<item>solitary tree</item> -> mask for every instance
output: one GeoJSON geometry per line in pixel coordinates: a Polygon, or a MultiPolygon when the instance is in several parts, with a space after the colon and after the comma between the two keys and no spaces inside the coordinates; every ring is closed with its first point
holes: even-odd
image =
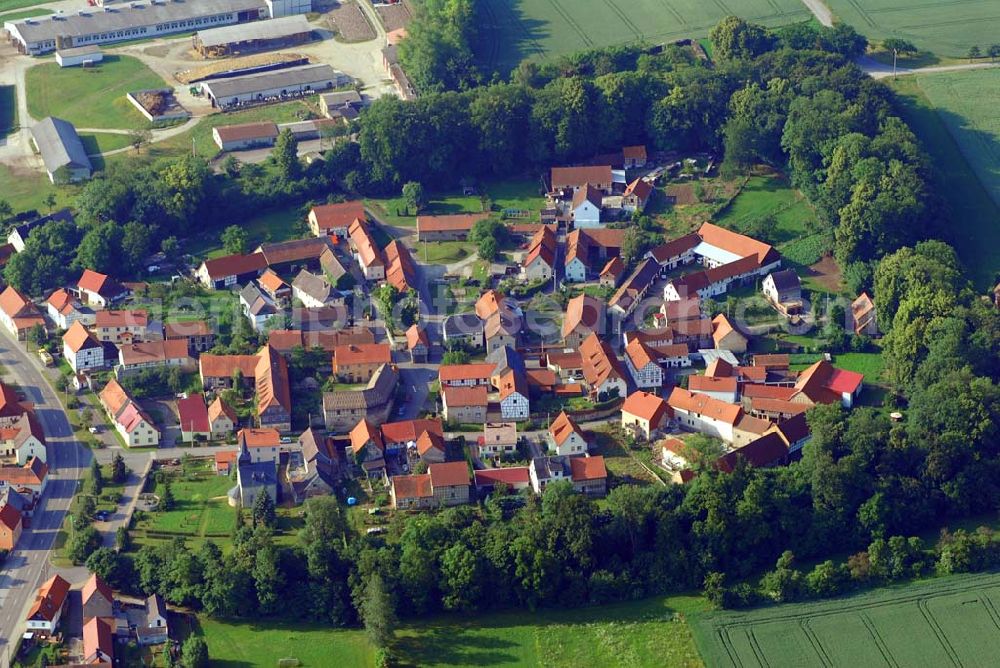
{"type": "Polygon", "coordinates": [[[163,486],[160,501],[160,509],[167,511],[173,510],[175,506],[175,501],[171,486],[169,482],[166,482],[163,486]]]}
{"type": "Polygon", "coordinates": [[[12,217],[13,213],[13,208],[7,200],[0,199],[0,222],[5,222],[12,217]]]}
{"type": "Polygon", "coordinates": [[[127,478],[128,470],[123,457],[120,453],[115,453],[115,454],[112,460],[112,481],[116,484],[123,484],[127,478]]]}
{"type": "Polygon", "coordinates": [[[54,210],[57,199],[54,192],[49,192],[44,199],[44,203],[50,213],[54,210]]]}
{"type": "Polygon", "coordinates": [[[888,38],[881,44],[886,51],[893,51],[900,55],[917,53],[918,49],[913,43],[903,39],[897,38],[888,38]]]}
{"type": "Polygon", "coordinates": [[[130,131],[128,135],[129,139],[129,144],[136,150],[137,154],[140,152],[142,146],[150,144],[152,139],[152,134],[150,130],[146,128],[138,128],[130,131]]]}
{"type": "Polygon", "coordinates": [[[224,229],[220,238],[226,253],[232,255],[241,254],[245,254],[248,241],[248,235],[243,227],[236,225],[230,225],[224,229]]]}
{"type": "Polygon", "coordinates": [[[90,485],[92,494],[99,495],[103,489],[104,484],[103,473],[100,465],[95,457],[91,459],[90,468],[90,476],[91,474],[90,485]]]}
{"type": "Polygon", "coordinates": [[[406,202],[408,210],[412,208],[415,213],[419,213],[425,202],[425,198],[423,186],[419,182],[413,181],[409,181],[402,186],[402,194],[406,202]]]}
{"type": "Polygon", "coordinates": [[[279,135],[276,141],[272,156],[279,173],[286,183],[298,180],[301,174],[301,166],[297,152],[297,141],[290,131],[286,127],[279,135]]]}
{"type": "Polygon", "coordinates": [[[992,61],[995,61],[1000,55],[1000,44],[992,44],[988,49],[988,54],[992,61]]]}
{"type": "Polygon", "coordinates": [[[261,525],[273,528],[276,518],[274,503],[269,494],[261,491],[255,499],[252,510],[252,522],[254,527],[261,525]]]}
{"type": "Polygon", "coordinates": [[[978,45],[974,45],[968,49],[968,57],[970,61],[977,59],[981,57],[981,50],[978,45]]]}

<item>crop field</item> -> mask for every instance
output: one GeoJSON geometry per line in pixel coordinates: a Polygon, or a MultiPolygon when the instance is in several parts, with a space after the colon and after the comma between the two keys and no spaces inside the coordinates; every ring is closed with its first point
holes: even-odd
{"type": "Polygon", "coordinates": [[[1000,9],[995,0],[924,0],[917,2],[906,0],[823,0],[838,19],[855,27],[858,31],[871,39],[879,40],[889,37],[903,38],[914,43],[919,49],[933,52],[939,56],[964,57],[971,45],[979,45],[983,52],[991,44],[997,42],[997,35],[1000,30],[1000,9]]]}
{"type": "Polygon", "coordinates": [[[787,605],[740,612],[715,612],[694,617],[695,637],[707,665],[722,667],[809,666],[994,666],[1000,647],[1000,573],[947,577],[823,602],[787,605]]]}
{"type": "Polygon", "coordinates": [[[951,209],[953,226],[951,240],[980,288],[992,287],[1000,263],[1000,119],[995,112],[1000,100],[1000,71],[982,70],[901,77],[891,85],[901,94],[906,120],[918,135],[936,165],[940,181],[937,187],[951,209]]]}
{"type": "Polygon", "coordinates": [[[660,43],[679,39],[704,37],[722,17],[732,14],[771,26],[811,19],[811,14],[799,0],[741,0],[735,2],[720,0],[583,0],[486,0],[482,3],[484,16],[478,55],[488,69],[510,70],[525,58],[542,59],[591,48],[634,42],[660,43]]]}

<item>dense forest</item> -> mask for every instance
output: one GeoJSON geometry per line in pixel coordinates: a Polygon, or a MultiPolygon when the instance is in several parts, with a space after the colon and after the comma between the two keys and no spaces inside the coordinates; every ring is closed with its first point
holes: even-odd
{"type": "MultiPolygon", "coordinates": [[[[213,178],[196,159],[113,173],[87,186],[80,201],[80,265],[98,262],[87,239],[100,234],[124,246],[132,220],[153,227],[156,241],[186,235],[198,221],[222,219],[234,212],[340,193],[393,192],[412,179],[433,187],[451,186],[463,177],[523,173],[637,142],[661,149],[723,151],[728,170],[763,162],[788,172],[835,231],[835,251],[853,286],[875,289],[888,373],[904,421],[892,423],[882,411],[820,406],[807,414],[813,435],[800,461],[777,469],[703,470],[690,485],[665,488],[617,487],[601,505],[555,484],[541,497],[496,494],[484,504],[418,516],[397,516],[386,536],[355,536],[335,499],[310,500],[303,532],[295,545],[273,543],[268,510],[253,509],[254,522],[235,530],[232,551],[209,544],[194,552],[172,544],[118,556],[100,549],[87,563],[118,586],[161,592],[168,600],[223,616],[282,615],[346,625],[362,621],[383,631],[395,612],[408,616],[432,611],[579,605],[703,587],[712,599],[726,606],[834,594],[850,587],[928,573],[973,570],[997,564],[997,552],[989,532],[944,534],[933,546],[914,536],[954,519],[995,512],[1000,505],[1000,317],[994,307],[974,292],[946,238],[948,213],[933,195],[934,172],[913,133],[896,114],[893,94],[850,63],[865,44],[851,29],[798,26],[773,32],[729,18],[712,33],[718,63],[709,68],[675,46],[653,54],[636,47],[585,53],[549,64],[525,64],[507,81],[476,85],[484,76],[461,58],[419,52],[445,25],[415,27],[410,63],[423,62],[417,79],[427,92],[414,102],[380,99],[361,117],[358,143],[343,142],[305,172],[279,153],[273,169],[237,168],[213,178]],[[819,561],[833,554],[853,554],[847,561],[827,561],[800,573],[795,560],[819,561]]],[[[430,3],[460,29],[470,2],[430,3]]],[[[63,271],[76,246],[40,234],[38,244],[58,247],[57,271],[63,271]]],[[[15,264],[8,278],[25,275],[31,290],[43,289],[49,280],[15,264]]],[[[446,44],[461,57],[468,43],[457,38],[446,44]]]]}

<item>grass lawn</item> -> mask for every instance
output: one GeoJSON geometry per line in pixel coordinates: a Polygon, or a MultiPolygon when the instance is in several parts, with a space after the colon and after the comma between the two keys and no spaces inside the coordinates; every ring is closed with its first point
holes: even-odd
{"type": "Polygon", "coordinates": [[[225,222],[220,221],[212,230],[187,241],[185,245],[187,251],[196,257],[209,259],[226,255],[219,238],[223,229],[230,224],[238,224],[248,232],[248,251],[252,251],[257,245],[266,242],[278,242],[301,238],[306,231],[304,217],[298,209],[293,208],[267,212],[243,221],[236,220],[225,222]]]}
{"type": "Polygon", "coordinates": [[[38,8],[32,8],[19,11],[13,11],[8,13],[0,14],[0,23],[34,17],[50,15],[54,12],[50,9],[38,8]]]}
{"type": "MultiPolygon", "coordinates": [[[[433,617],[418,625],[405,625],[399,630],[396,650],[406,666],[562,666],[580,668],[615,666],[668,666],[680,668],[703,666],[685,619],[708,609],[704,598],[693,596],[674,596],[575,610],[555,610],[433,617]]],[[[200,629],[208,643],[213,665],[226,667],[275,666],[280,659],[294,657],[306,668],[332,665],[371,666],[374,654],[363,631],[300,624],[229,622],[200,618],[200,629]]]]}
{"type": "Polygon", "coordinates": [[[905,0],[823,0],[839,20],[854,27],[869,39],[881,40],[890,37],[903,38],[913,43],[919,49],[933,52],[941,57],[964,58],[971,45],[979,45],[984,52],[989,45],[997,41],[996,36],[1000,28],[1000,15],[996,11],[996,4],[990,0],[963,2],[956,0],[926,0],[916,3],[905,0]]]}
{"type": "Polygon", "coordinates": [[[999,99],[1000,72],[989,70],[902,77],[890,84],[900,94],[906,120],[920,138],[937,167],[938,189],[948,204],[952,215],[952,243],[970,270],[977,285],[984,289],[992,286],[994,274],[1000,267],[1000,169],[1000,127],[996,122],[996,106],[999,99]]]}
{"type": "Polygon", "coordinates": [[[864,353],[858,353],[852,352],[837,354],[834,358],[834,365],[839,368],[864,374],[865,378],[866,384],[877,382],[881,377],[884,367],[884,362],[881,353],[874,352],[864,353]]]}
{"type": "Polygon", "coordinates": [[[47,0],[0,0],[0,12],[7,12],[13,10],[29,7],[47,2],[47,0]]]}
{"type": "Polygon", "coordinates": [[[482,9],[487,27],[476,45],[476,55],[482,67],[506,73],[525,58],[542,59],[603,46],[636,42],[661,43],[683,38],[704,37],[717,22],[728,14],[736,13],[751,21],[772,25],[808,20],[812,16],[802,3],[791,0],[742,0],[737,4],[694,2],[690,0],[634,0],[631,4],[618,0],[569,2],[565,0],[485,0],[482,9]]]}
{"type": "Polygon", "coordinates": [[[202,634],[207,639],[212,665],[222,668],[247,668],[251,666],[275,667],[280,659],[293,657],[299,660],[299,665],[305,667],[336,666],[373,666],[374,653],[364,632],[359,630],[337,630],[326,626],[279,622],[257,623],[234,621],[229,623],[204,617],[199,619],[202,634]]]}
{"type": "Polygon", "coordinates": [[[448,264],[460,261],[476,253],[475,247],[471,243],[456,241],[448,241],[446,242],[418,242],[414,255],[419,262],[433,264],[448,264]]]}
{"type": "Polygon", "coordinates": [[[4,199],[9,202],[15,211],[24,211],[33,209],[42,212],[48,211],[44,201],[49,193],[55,193],[57,197],[56,208],[73,205],[80,190],[80,185],[62,186],[58,187],[52,184],[44,173],[34,170],[12,170],[8,165],[0,164],[0,198],[4,199]]]}
{"type": "Polygon", "coordinates": [[[936,578],[823,601],[766,607],[751,610],[711,612],[692,616],[694,635],[706,664],[723,668],[746,666],[900,666],[991,665],[1000,649],[993,604],[1000,594],[1000,573],[987,573],[936,578]]]}
{"type": "Polygon", "coordinates": [[[12,85],[4,85],[0,87],[0,137],[5,137],[9,134],[17,127],[18,121],[17,116],[16,93],[16,87],[12,85]]]}
{"type": "Polygon", "coordinates": [[[104,128],[125,129],[147,127],[148,121],[126,100],[125,93],[142,89],[167,87],[166,83],[138,59],[126,56],[106,55],[103,61],[92,68],[61,68],[55,61],[34,66],[26,72],[26,87],[29,113],[37,119],[52,115],[71,122],[79,128],[104,128]]]}
{"type": "Polygon", "coordinates": [[[171,482],[171,488],[176,501],[175,509],[168,511],[158,511],[147,513],[144,519],[135,525],[140,532],[158,532],[199,537],[205,537],[213,534],[227,537],[235,523],[235,510],[228,505],[225,496],[235,483],[226,476],[216,475],[210,471],[200,471],[189,480],[177,479],[171,482]]]}
{"type": "MultiPolygon", "coordinates": [[[[519,209],[531,212],[534,221],[534,214],[544,206],[544,196],[539,194],[540,186],[534,179],[517,177],[503,180],[485,182],[480,186],[490,200],[493,210],[519,209]]],[[[442,215],[464,213],[478,213],[483,211],[481,198],[477,195],[466,195],[455,193],[430,193],[429,201],[421,211],[421,215],[442,215]]],[[[401,195],[396,197],[366,199],[365,204],[381,222],[396,226],[411,227],[416,226],[416,216],[411,212],[406,216],[407,204],[401,195]]]]}
{"type": "Polygon", "coordinates": [[[95,156],[104,152],[124,148],[130,146],[130,139],[128,135],[113,133],[81,133],[80,137],[85,149],[90,156],[95,156]]]}
{"type": "Polygon", "coordinates": [[[737,197],[715,217],[714,222],[722,226],[754,236],[754,226],[763,220],[773,220],[773,224],[767,232],[765,240],[776,246],[785,258],[798,265],[807,266],[818,261],[823,254],[831,249],[833,243],[832,234],[827,231],[814,231],[822,227],[813,208],[799,191],[792,187],[783,176],[755,176],[750,178],[737,197]]]}

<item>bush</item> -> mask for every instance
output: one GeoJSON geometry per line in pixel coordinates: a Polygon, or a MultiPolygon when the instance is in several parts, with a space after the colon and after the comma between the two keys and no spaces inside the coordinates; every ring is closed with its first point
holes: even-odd
{"type": "Polygon", "coordinates": [[[846,588],[850,580],[850,574],[847,566],[828,560],[817,565],[806,577],[806,585],[810,594],[815,597],[831,597],[842,593],[846,588]]]}

